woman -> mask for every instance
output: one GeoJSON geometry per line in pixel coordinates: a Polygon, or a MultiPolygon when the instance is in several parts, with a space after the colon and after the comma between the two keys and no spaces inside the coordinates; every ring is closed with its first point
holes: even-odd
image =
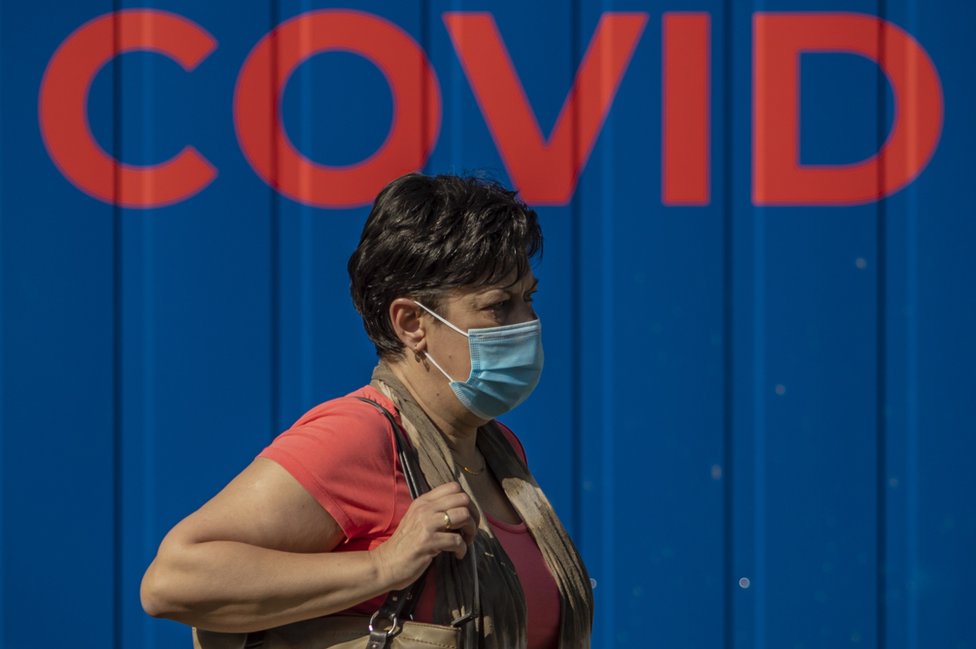
{"type": "Polygon", "coordinates": [[[589,646],[592,606],[590,583],[576,549],[526,467],[521,444],[496,418],[522,402],[536,385],[543,364],[539,324],[531,303],[537,285],[529,264],[543,243],[535,212],[499,185],[469,178],[411,175],[393,181],[379,193],[348,266],[353,300],[380,358],[369,385],[347,396],[318,405],[282,434],[212,500],[178,524],[165,538],[142,583],[142,602],[146,612],[214,631],[250,632],[344,611],[369,615],[378,609],[386,592],[426,579],[415,619],[447,624],[464,608],[465,591],[474,583],[461,558],[475,551],[480,589],[480,646],[497,649],[589,646]],[[411,501],[397,457],[392,426],[377,407],[362,398],[388,409],[408,433],[431,491],[411,501]]]}

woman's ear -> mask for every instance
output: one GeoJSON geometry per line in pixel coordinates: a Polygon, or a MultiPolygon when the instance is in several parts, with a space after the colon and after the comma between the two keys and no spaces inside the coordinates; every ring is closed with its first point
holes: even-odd
{"type": "Polygon", "coordinates": [[[406,298],[397,298],[391,302],[389,310],[389,317],[395,333],[408,351],[418,355],[426,351],[426,330],[422,319],[423,311],[413,300],[406,298]]]}

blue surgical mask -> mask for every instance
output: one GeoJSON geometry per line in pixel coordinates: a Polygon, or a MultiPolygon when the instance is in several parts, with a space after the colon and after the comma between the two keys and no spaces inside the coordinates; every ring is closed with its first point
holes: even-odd
{"type": "Polygon", "coordinates": [[[538,319],[518,324],[485,328],[473,328],[465,332],[422,304],[415,303],[453,330],[468,338],[471,367],[470,376],[464,381],[457,381],[447,374],[430,354],[425,354],[440,372],[449,380],[451,389],[460,402],[475,415],[485,419],[493,419],[513,409],[527,399],[538,383],[543,365],[543,352],[541,338],[541,325],[538,319]]]}

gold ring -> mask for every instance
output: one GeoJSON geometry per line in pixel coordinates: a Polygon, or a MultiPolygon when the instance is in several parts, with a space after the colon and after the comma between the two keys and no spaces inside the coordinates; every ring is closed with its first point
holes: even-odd
{"type": "Polygon", "coordinates": [[[444,513],[443,511],[444,521],[444,529],[447,530],[451,530],[452,522],[450,517],[447,511],[445,511],[444,513]]]}

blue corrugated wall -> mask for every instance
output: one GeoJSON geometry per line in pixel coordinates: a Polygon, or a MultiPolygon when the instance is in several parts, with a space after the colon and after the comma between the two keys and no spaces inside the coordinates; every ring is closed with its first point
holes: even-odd
{"type": "MultiPolygon", "coordinates": [[[[538,309],[544,322],[547,370],[535,397],[506,419],[524,440],[532,468],[580,545],[598,587],[594,646],[754,649],[975,649],[976,504],[976,342],[976,182],[976,93],[971,74],[976,5],[962,0],[594,1],[222,1],[37,0],[0,4],[0,508],[0,648],[69,647],[148,649],[189,646],[188,629],[141,613],[138,584],[165,531],[213,494],[307,408],[367,382],[374,355],[348,298],[345,264],[369,208],[324,206],[262,179],[242,144],[234,91],[252,51],[277,25],[318,10],[344,8],[376,16],[409,36],[429,60],[440,104],[417,93],[420,114],[442,111],[438,129],[422,124],[410,151],[434,142],[423,171],[484,173],[517,183],[445,21],[446,12],[490,13],[544,139],[552,132],[602,16],[623,16],[638,31],[615,93],[609,62],[582,92],[614,95],[588,157],[583,112],[571,115],[569,153],[536,175],[575,178],[557,165],[586,160],[567,198],[536,201],[546,236],[538,309]],[[903,164],[919,167],[919,176],[886,198],[845,202],[757,200],[755,186],[778,169],[756,170],[757,84],[765,68],[756,65],[761,16],[796,14],[879,17],[913,37],[937,71],[944,120],[930,161],[910,155],[878,166],[877,188],[903,164]],[[672,66],[675,96],[706,71],[706,175],[676,170],[707,185],[687,202],[664,200],[664,45],[702,52],[694,38],[666,40],[665,23],[683,16],[707,36],[705,52],[672,66]],[[216,171],[211,183],[191,195],[146,206],[129,198],[156,195],[151,175],[124,190],[126,170],[165,163],[191,145],[216,171]],[[61,62],[73,71],[98,47],[109,53],[91,69],[89,94],[41,99],[58,50],[79,32],[94,36],[61,62]],[[107,14],[136,9],[160,10],[190,30],[184,34],[132,12],[144,38],[199,51],[184,64],[155,46],[131,47],[118,19],[100,33],[82,26],[107,14]],[[102,176],[78,128],[58,144],[57,126],[85,116],[96,147],[120,162],[102,176]],[[89,173],[108,194],[81,188],[71,173],[89,173]]],[[[918,142],[934,117],[914,112],[922,71],[887,59],[894,32],[877,29],[880,61],[907,70],[908,93],[897,91],[872,57],[841,51],[805,52],[798,60],[798,164],[810,169],[850,165],[874,157],[897,122],[918,142]]],[[[280,114],[290,145],[321,169],[354,166],[382,148],[403,106],[375,60],[341,49],[317,53],[295,69],[281,93],[280,114]]],[[[622,27],[596,48],[605,54],[629,37],[622,27]]],[[[68,88],[77,75],[69,72],[51,87],[68,88]]],[[[272,172],[288,168],[274,147],[272,172]]],[[[270,131],[244,133],[267,145],[270,131]]],[[[773,101],[762,122],[785,109],[773,101]]]]}

